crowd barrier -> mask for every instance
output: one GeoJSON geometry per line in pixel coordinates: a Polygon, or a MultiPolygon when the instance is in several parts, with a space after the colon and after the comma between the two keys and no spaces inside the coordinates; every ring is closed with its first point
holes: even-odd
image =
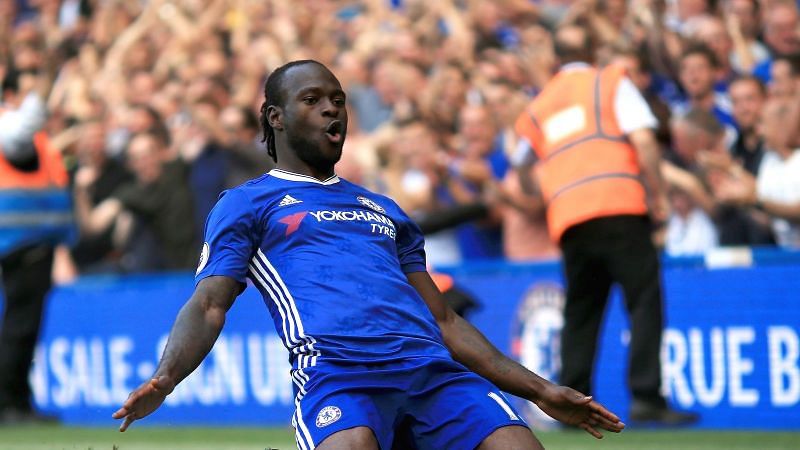
{"type": "MultiPolygon", "coordinates": [[[[702,418],[696,427],[719,429],[800,429],[800,253],[745,249],[712,253],[702,258],[668,259],[664,262],[666,324],[661,355],[664,392],[675,407],[699,412],[702,418]]],[[[69,424],[114,426],[110,415],[126,398],[130,390],[152,375],[174,317],[193,289],[191,274],[145,276],[87,277],[74,284],[53,290],[31,376],[37,407],[59,415],[69,424]]],[[[268,313],[255,289],[248,288],[230,311],[224,331],[208,359],[168,398],[164,407],[148,419],[148,423],[162,425],[289,425],[294,405],[286,351],[275,334],[268,313]]],[[[461,288],[473,294],[483,305],[468,318],[497,346],[546,378],[556,378],[560,364],[559,334],[562,323],[563,284],[558,263],[514,264],[495,262],[447,268],[461,288]]],[[[619,294],[615,292],[606,315],[595,376],[595,397],[626,418],[630,398],[626,388],[627,320],[619,294]]],[[[540,428],[550,424],[535,408],[517,399],[530,421],[540,428]]]]}

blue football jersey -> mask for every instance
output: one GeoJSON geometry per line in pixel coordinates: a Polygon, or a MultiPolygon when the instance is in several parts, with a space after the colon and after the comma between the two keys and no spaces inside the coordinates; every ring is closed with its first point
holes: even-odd
{"type": "Polygon", "coordinates": [[[392,200],[335,176],[325,181],[276,169],[261,177],[223,193],[206,221],[205,240],[195,283],[208,276],[219,275],[231,277],[243,283],[249,278],[262,295],[279,334],[288,350],[293,368],[304,369],[321,363],[354,364],[382,363],[420,356],[450,358],[437,324],[422,298],[408,282],[405,274],[426,270],[423,237],[419,229],[392,200]]]}

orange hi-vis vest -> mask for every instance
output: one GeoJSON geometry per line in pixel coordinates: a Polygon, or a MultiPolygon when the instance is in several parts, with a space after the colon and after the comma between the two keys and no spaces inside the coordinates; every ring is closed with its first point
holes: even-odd
{"type": "Polygon", "coordinates": [[[447,274],[436,272],[429,272],[431,278],[441,293],[445,293],[454,287],[454,281],[453,277],[447,274]]]}
{"type": "Polygon", "coordinates": [[[614,101],[617,88],[624,75],[624,69],[612,65],[601,70],[588,67],[563,70],[556,75],[518,118],[515,125],[516,132],[527,140],[538,156],[538,161],[535,169],[541,191],[547,206],[547,219],[550,235],[555,242],[559,242],[563,234],[568,228],[595,218],[619,215],[643,215],[647,213],[646,191],[640,179],[640,168],[636,151],[618,127],[614,109],[614,101]]]}
{"type": "Polygon", "coordinates": [[[0,189],[46,189],[54,187],[64,188],[67,184],[68,177],[64,167],[60,152],[52,146],[45,132],[39,132],[34,135],[33,142],[38,157],[39,167],[35,172],[23,172],[8,163],[0,151],[0,189]]]}
{"type": "Polygon", "coordinates": [[[41,132],[34,135],[34,146],[37,153],[39,166],[37,170],[30,172],[24,172],[11,165],[0,151],[0,258],[18,249],[47,242],[54,244],[74,238],[76,232],[73,220],[71,198],[67,189],[67,177],[59,151],[51,146],[45,133],[41,132]]]}

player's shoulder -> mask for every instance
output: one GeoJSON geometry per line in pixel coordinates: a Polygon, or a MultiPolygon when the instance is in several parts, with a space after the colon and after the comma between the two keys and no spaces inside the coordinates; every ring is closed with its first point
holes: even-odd
{"type": "Polygon", "coordinates": [[[262,201],[267,197],[277,194],[283,187],[280,179],[272,176],[268,173],[265,173],[264,175],[247,181],[225,192],[236,192],[236,195],[243,195],[255,202],[262,201]]]}
{"type": "Polygon", "coordinates": [[[272,199],[282,191],[276,178],[272,177],[267,173],[259,177],[247,181],[239,185],[224,191],[220,194],[217,204],[217,208],[221,208],[227,210],[234,209],[243,211],[248,210],[258,213],[264,206],[272,203],[272,199]]]}
{"type": "Polygon", "coordinates": [[[271,175],[267,172],[260,176],[249,180],[231,189],[239,189],[243,191],[263,190],[263,189],[277,186],[279,180],[271,175]]]}

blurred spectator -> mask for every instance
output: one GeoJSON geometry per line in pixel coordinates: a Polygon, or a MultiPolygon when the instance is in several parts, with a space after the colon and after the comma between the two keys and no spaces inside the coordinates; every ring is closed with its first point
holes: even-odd
{"type": "Polygon", "coordinates": [[[731,143],[735,136],[734,122],[731,113],[730,101],[724,87],[723,92],[719,92],[715,86],[719,64],[716,56],[707,46],[700,44],[695,44],[684,51],[681,57],[679,76],[680,82],[686,94],[685,98],[671,105],[673,114],[678,115],[686,114],[689,110],[694,108],[712,112],[720,123],[726,127],[726,139],[731,143]]]}
{"type": "Polygon", "coordinates": [[[800,53],[800,15],[797,4],[790,0],[780,0],[769,3],[764,12],[764,20],[762,29],[763,39],[770,52],[770,58],[757,65],[753,73],[768,84],[771,80],[771,67],[774,60],[780,57],[794,55],[800,53]]]}
{"type": "MultiPolygon", "coordinates": [[[[764,218],[753,212],[733,205],[718,205],[711,192],[732,179],[728,169],[732,163],[731,156],[724,146],[724,130],[712,114],[700,109],[694,109],[685,116],[674,120],[672,128],[673,134],[674,153],[660,165],[667,184],[680,193],[672,199],[689,204],[689,210],[697,209],[695,216],[699,216],[701,211],[713,221],[716,227],[719,244],[724,246],[737,245],[763,245],[772,243],[771,233],[764,223],[764,218]],[[688,201],[684,201],[682,195],[688,196],[688,201]]],[[[674,222],[675,226],[682,227],[679,222],[674,222]]],[[[688,208],[682,204],[678,207],[688,208]]]]}
{"type": "Polygon", "coordinates": [[[166,161],[166,150],[160,138],[154,134],[142,133],[134,136],[127,151],[129,165],[136,178],[135,182],[120,187],[108,199],[93,207],[89,195],[89,188],[100,174],[91,167],[82,167],[75,175],[75,188],[76,210],[82,232],[90,236],[103,233],[113,225],[120,229],[123,255],[121,261],[122,269],[130,271],[176,269],[185,269],[193,267],[196,261],[197,247],[193,224],[187,222],[187,217],[193,217],[191,194],[188,188],[188,170],[184,163],[179,160],[166,161]]]}
{"type": "Polygon", "coordinates": [[[225,138],[219,128],[220,106],[210,97],[203,97],[191,104],[191,121],[185,127],[175,127],[176,139],[173,148],[174,157],[187,165],[189,172],[189,186],[194,204],[194,223],[196,236],[202,236],[206,218],[218,199],[220,193],[226,188],[226,179],[228,171],[229,155],[221,144],[225,138]]]}
{"type": "Polygon", "coordinates": [[[501,205],[503,248],[505,257],[511,261],[526,261],[558,258],[560,254],[558,247],[551,238],[548,232],[545,214],[545,207],[542,201],[535,196],[527,194],[520,184],[520,178],[515,171],[508,171],[503,180],[501,188],[505,197],[501,205]]]}
{"type": "MultiPolygon", "coordinates": [[[[714,155],[706,154],[701,155],[701,159],[715,158],[723,167],[731,165],[729,159],[732,158],[753,176],[758,175],[765,152],[763,141],[757,129],[766,99],[766,89],[758,78],[753,76],[742,76],[732,82],[729,89],[733,105],[733,112],[737,125],[737,138],[730,150],[730,156],[722,151],[714,155]]],[[[719,234],[719,243],[724,246],[739,245],[774,245],[775,242],[767,219],[763,213],[728,204],[716,206],[715,213],[715,220],[719,234]]],[[[718,175],[713,181],[718,185],[730,176],[725,174],[718,175]]],[[[708,166],[708,161],[705,161],[706,170],[717,170],[708,166]]]]}
{"type": "MultiPolygon", "coordinates": [[[[449,176],[445,161],[447,157],[438,140],[436,133],[425,123],[419,120],[411,120],[397,128],[387,138],[390,142],[383,145],[380,152],[383,168],[378,188],[391,197],[413,218],[418,222],[423,222],[436,215],[445,207],[437,196],[437,187],[447,183],[449,176]]],[[[426,239],[425,248],[429,264],[436,266],[457,264],[463,262],[462,254],[455,229],[451,227],[447,229],[440,229],[435,231],[423,230],[426,239]]]]}
{"type": "MultiPolygon", "coordinates": [[[[490,111],[485,105],[476,104],[463,107],[458,115],[458,132],[454,138],[455,152],[448,165],[449,171],[449,183],[439,188],[440,198],[446,204],[465,204],[482,200],[491,189],[496,189],[496,185],[505,175],[508,165],[504,150],[500,144],[498,130],[490,111]]],[[[458,227],[456,231],[462,256],[467,259],[482,259],[501,258],[503,254],[501,231],[498,217],[493,216],[483,221],[465,224],[458,227]]]]}
{"type": "Polygon", "coordinates": [[[466,161],[481,163],[488,171],[476,169],[468,172],[465,170],[461,172],[474,183],[482,186],[492,180],[502,179],[509,167],[505,151],[495,118],[489,108],[482,104],[469,104],[460,110],[458,120],[458,133],[455,140],[459,155],[466,161]]]}
{"type": "Polygon", "coordinates": [[[479,52],[488,48],[502,48],[507,42],[508,37],[506,36],[510,31],[503,22],[502,17],[502,13],[500,5],[490,2],[473,2],[470,6],[470,11],[471,15],[474,20],[474,28],[476,36],[475,45],[475,52],[479,52]]]}
{"type": "Polygon", "coordinates": [[[729,91],[732,102],[733,114],[737,127],[737,138],[730,150],[731,154],[749,172],[753,175],[757,174],[764,154],[763,141],[759,135],[757,129],[767,94],[764,84],[757,78],[753,76],[743,76],[736,79],[730,84],[729,91]]]}
{"type": "Polygon", "coordinates": [[[769,93],[774,98],[793,99],[797,93],[800,93],[800,52],[790,56],[782,56],[774,59],[771,68],[771,79],[769,85],[769,93]]]}
{"type": "Polygon", "coordinates": [[[227,172],[225,180],[225,188],[231,188],[264,174],[271,170],[275,165],[260,142],[260,130],[257,116],[251,110],[236,106],[230,106],[221,111],[219,121],[223,134],[222,143],[227,154],[227,172]]]}
{"type": "MultiPolygon", "coordinates": [[[[127,169],[115,159],[109,157],[106,145],[106,133],[105,124],[101,121],[96,119],[83,123],[80,127],[80,136],[77,141],[76,146],[78,165],[75,171],[71,174],[74,182],[76,172],[90,170],[98,175],[86,187],[91,207],[94,208],[107,199],[120,187],[133,181],[133,177],[127,169]]],[[[84,273],[119,269],[118,264],[119,253],[115,251],[119,246],[114,244],[114,225],[97,234],[82,234],[78,242],[72,250],[72,256],[80,271],[84,273]]]]}
{"type": "Polygon", "coordinates": [[[391,60],[383,60],[376,63],[371,72],[371,85],[366,85],[356,82],[349,86],[349,102],[363,130],[370,132],[374,131],[381,125],[389,121],[392,117],[393,105],[400,100],[401,96],[399,89],[394,79],[395,73],[393,69],[397,67],[396,63],[391,60]]]}
{"type": "Polygon", "coordinates": [[[687,25],[692,18],[704,15],[711,12],[711,6],[709,0],[677,0],[671,4],[671,10],[667,21],[671,28],[681,32],[685,32],[687,25]]]}
{"type": "Polygon", "coordinates": [[[479,87],[481,99],[489,109],[498,129],[496,145],[501,149],[504,156],[508,159],[515,151],[519,141],[513,126],[515,120],[518,115],[525,107],[529,100],[524,91],[517,89],[513,83],[503,78],[490,80],[479,87]]]}
{"type": "MultiPolygon", "coordinates": [[[[526,194],[519,182],[519,177],[516,171],[508,169],[497,187],[490,188],[489,196],[496,195],[494,202],[501,218],[503,251],[506,258],[513,261],[526,261],[557,258],[559,254],[557,246],[550,238],[548,233],[543,204],[534,196],[526,194]]],[[[514,89],[511,83],[501,79],[490,82],[481,87],[481,94],[500,126],[505,125],[497,135],[495,158],[499,158],[501,148],[503,157],[501,162],[513,157],[517,147],[519,139],[512,126],[516,118],[524,109],[529,99],[523,92],[514,89]]]]}
{"type": "Polygon", "coordinates": [[[425,89],[420,95],[419,106],[422,117],[437,131],[441,133],[452,133],[456,131],[459,110],[464,106],[469,86],[467,77],[463,69],[456,64],[439,64],[432,69],[431,76],[425,89]]]}
{"type": "Polygon", "coordinates": [[[688,37],[693,40],[702,43],[714,53],[717,65],[715,76],[715,90],[724,93],[727,89],[728,84],[735,74],[731,64],[734,48],[734,43],[722,19],[712,15],[705,15],[693,18],[689,23],[690,29],[688,37]]]}
{"type": "Polygon", "coordinates": [[[665,251],[672,256],[683,256],[700,255],[717,246],[718,240],[716,230],[713,223],[708,216],[702,209],[695,205],[690,195],[679,189],[671,189],[669,194],[672,213],[667,224],[667,231],[665,243],[665,251]]]}
{"type": "Polygon", "coordinates": [[[722,200],[756,207],[771,217],[773,230],[777,242],[780,246],[788,248],[800,248],[800,153],[792,145],[798,127],[786,127],[787,117],[790,123],[797,123],[800,118],[800,113],[797,100],[791,103],[779,100],[772,100],[765,107],[760,126],[768,152],[765,156],[756,179],[744,170],[737,170],[738,179],[730,181],[719,186],[715,194],[722,200]]]}
{"type": "Polygon", "coordinates": [[[674,117],[671,124],[671,140],[673,145],[666,156],[666,160],[690,172],[699,173],[701,169],[699,163],[699,155],[701,151],[724,151],[725,147],[723,127],[711,112],[701,108],[695,108],[680,116],[674,117]]]}
{"type": "Polygon", "coordinates": [[[750,74],[755,66],[769,59],[769,52],[766,46],[759,41],[761,14],[761,6],[759,0],[728,0],[723,4],[726,27],[734,43],[734,50],[731,56],[731,65],[738,74],[750,74]]]}

